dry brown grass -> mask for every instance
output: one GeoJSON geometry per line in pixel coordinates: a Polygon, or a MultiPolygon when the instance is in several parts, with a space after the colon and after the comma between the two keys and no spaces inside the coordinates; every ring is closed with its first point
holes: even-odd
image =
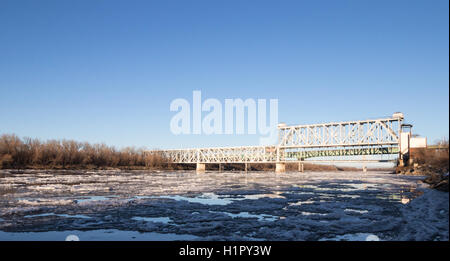
{"type": "Polygon", "coordinates": [[[411,156],[414,162],[425,167],[445,173],[449,171],[449,148],[448,141],[444,140],[438,141],[437,147],[430,148],[412,149],[411,152],[411,156]]]}

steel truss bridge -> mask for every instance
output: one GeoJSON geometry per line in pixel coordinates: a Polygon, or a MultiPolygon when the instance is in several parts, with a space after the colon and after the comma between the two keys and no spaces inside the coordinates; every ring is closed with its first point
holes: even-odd
{"type": "MultiPolygon", "coordinates": [[[[340,156],[396,154],[400,154],[400,137],[403,113],[395,113],[390,117],[357,121],[336,122],[317,124],[289,126],[285,124],[278,124],[278,144],[273,146],[216,147],[204,148],[161,150],[146,151],[150,153],[159,153],[173,163],[196,163],[198,168],[204,168],[204,164],[211,163],[273,163],[282,164],[289,162],[301,162],[307,158],[340,156]]],[[[285,165],[280,165],[283,169],[285,165]]]]}

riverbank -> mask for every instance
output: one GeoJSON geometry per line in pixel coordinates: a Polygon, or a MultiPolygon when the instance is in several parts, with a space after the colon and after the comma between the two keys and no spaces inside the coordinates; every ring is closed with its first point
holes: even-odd
{"type": "Polygon", "coordinates": [[[448,142],[442,142],[440,149],[432,148],[416,149],[411,152],[411,163],[406,166],[398,166],[395,171],[397,174],[408,175],[417,175],[427,177],[422,181],[429,184],[431,188],[441,191],[449,192],[449,155],[448,142]]]}
{"type": "Polygon", "coordinates": [[[404,175],[411,175],[415,176],[419,175],[421,176],[425,176],[425,177],[422,181],[427,184],[428,184],[431,189],[434,189],[445,192],[449,193],[449,173],[435,172],[428,172],[424,173],[417,171],[413,171],[414,174],[411,174],[411,172],[408,173],[408,171],[405,173],[401,173],[404,175]]]}
{"type": "Polygon", "coordinates": [[[396,173],[401,175],[422,176],[426,176],[422,181],[427,184],[431,187],[430,188],[445,192],[449,192],[449,175],[448,168],[444,167],[445,168],[438,168],[431,166],[421,165],[415,164],[417,165],[413,165],[405,167],[396,167],[396,173]]]}

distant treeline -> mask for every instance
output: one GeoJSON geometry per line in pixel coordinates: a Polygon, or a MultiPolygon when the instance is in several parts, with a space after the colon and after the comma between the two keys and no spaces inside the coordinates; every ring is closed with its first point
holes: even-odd
{"type": "Polygon", "coordinates": [[[26,138],[22,139],[15,135],[8,134],[0,136],[0,168],[93,168],[106,168],[110,167],[115,168],[125,167],[156,168],[164,168],[168,166],[167,161],[161,155],[155,154],[147,154],[144,149],[137,149],[132,147],[128,147],[120,150],[104,144],[92,144],[85,142],[79,142],[71,140],[49,140],[44,142],[38,139],[26,138]]]}

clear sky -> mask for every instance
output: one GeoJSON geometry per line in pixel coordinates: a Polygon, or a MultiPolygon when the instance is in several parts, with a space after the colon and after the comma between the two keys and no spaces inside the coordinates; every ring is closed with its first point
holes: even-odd
{"type": "Polygon", "coordinates": [[[259,0],[157,1],[43,1],[0,0],[0,133],[14,133],[22,137],[69,139],[104,143],[121,147],[130,145],[152,148],[175,148],[180,147],[258,145],[259,135],[173,135],[169,128],[171,118],[175,113],[169,110],[170,102],[177,97],[192,100],[192,90],[201,90],[204,98],[215,98],[222,101],[227,98],[279,99],[279,120],[291,124],[301,124],[374,118],[402,110],[408,123],[412,123],[414,132],[427,137],[430,142],[449,135],[449,4],[448,0],[420,1],[322,1],[263,1],[259,0]]]}

